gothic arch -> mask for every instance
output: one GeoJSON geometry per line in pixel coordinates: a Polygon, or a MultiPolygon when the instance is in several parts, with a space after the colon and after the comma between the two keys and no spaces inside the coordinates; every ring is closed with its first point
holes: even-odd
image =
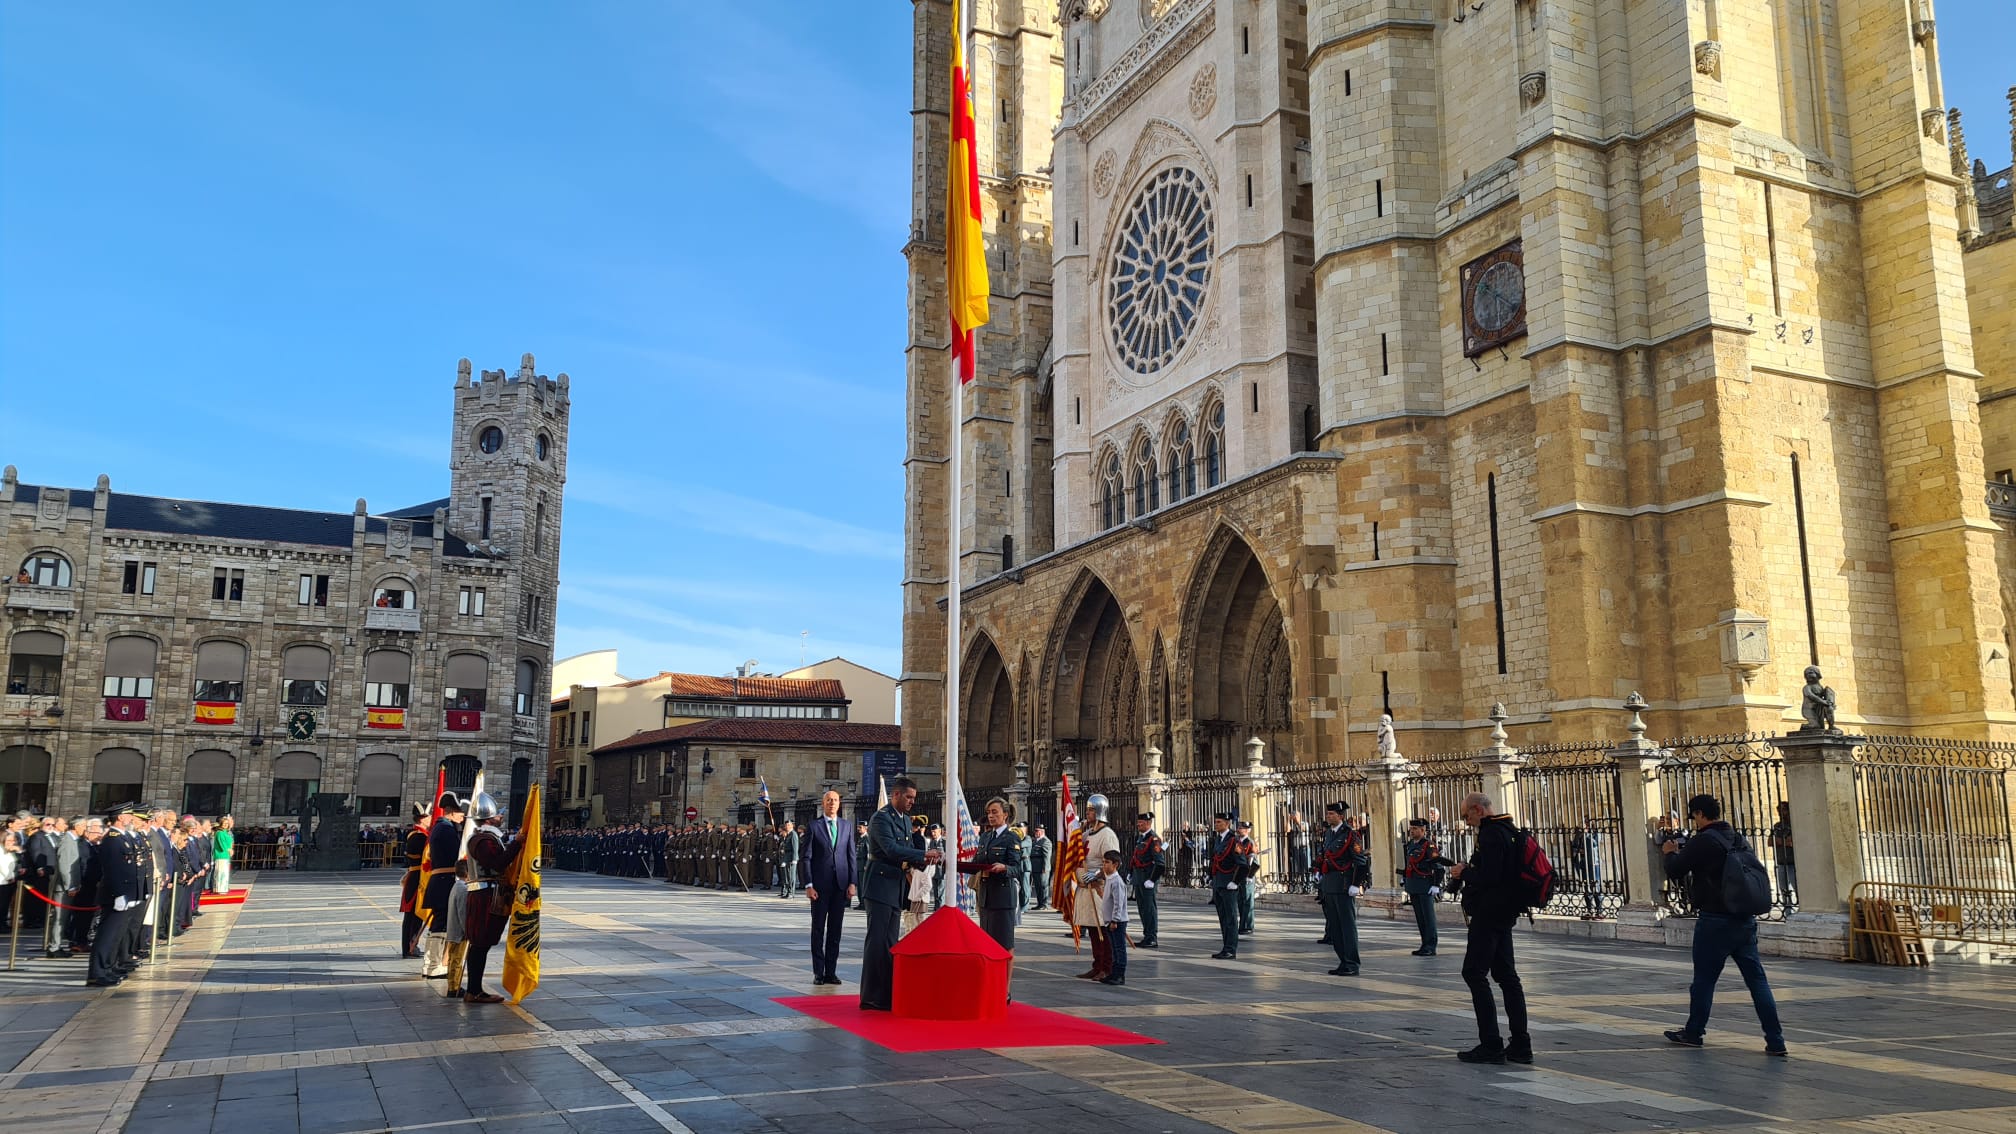
{"type": "Polygon", "coordinates": [[[1280,602],[1260,560],[1245,537],[1228,524],[1221,524],[1204,549],[1186,592],[1172,704],[1174,719],[1189,724],[1190,749],[1178,770],[1240,767],[1246,741],[1255,735],[1268,743],[1270,763],[1291,763],[1294,654],[1280,602]]]}
{"type": "Polygon", "coordinates": [[[977,633],[967,647],[962,665],[961,724],[962,783],[969,788],[1001,788],[1012,782],[1015,744],[1016,690],[993,638],[984,630],[977,633]]]}
{"type": "Polygon", "coordinates": [[[1054,779],[1067,752],[1077,755],[1081,778],[1094,779],[1138,776],[1141,772],[1142,675],[1135,644],[1122,606],[1105,582],[1088,569],[1082,571],[1066,594],[1047,641],[1040,685],[1032,694],[1039,701],[1038,736],[1051,742],[1045,767],[1034,770],[1037,783],[1054,779]]]}

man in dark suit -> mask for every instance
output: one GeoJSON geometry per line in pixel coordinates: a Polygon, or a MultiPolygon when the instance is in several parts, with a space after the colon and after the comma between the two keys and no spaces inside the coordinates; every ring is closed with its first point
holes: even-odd
{"type": "Polygon", "coordinates": [[[897,777],[889,787],[889,804],[876,812],[868,825],[868,860],[864,889],[868,920],[864,953],[860,1006],[863,1010],[890,1011],[893,997],[893,957],[890,951],[897,939],[900,912],[907,898],[904,865],[919,869],[940,864],[941,854],[914,847],[907,815],[917,796],[916,782],[907,777],[897,777]]]}
{"type": "Polygon", "coordinates": [[[980,928],[1005,949],[1013,952],[1018,898],[1015,882],[1022,865],[1021,839],[1007,825],[1008,804],[998,796],[985,804],[985,828],[978,837],[977,851],[972,859],[957,862],[958,872],[978,875],[974,880],[980,928]]]}
{"type": "Polygon", "coordinates": [[[788,867],[804,882],[804,891],[811,903],[811,952],[816,984],[842,984],[836,970],[845,909],[855,896],[857,885],[855,837],[852,823],[840,817],[840,794],[830,789],[821,796],[821,815],[813,820],[801,839],[794,831],[789,838],[798,842],[801,850],[788,867]]]}
{"type": "Polygon", "coordinates": [[[1029,876],[1029,889],[1034,900],[1032,908],[1040,910],[1047,907],[1050,895],[1053,844],[1043,824],[1037,822],[1034,826],[1028,852],[1029,876]]]}

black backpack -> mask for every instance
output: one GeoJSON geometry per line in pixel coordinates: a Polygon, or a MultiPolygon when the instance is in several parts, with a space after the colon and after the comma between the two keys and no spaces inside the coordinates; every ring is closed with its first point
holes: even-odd
{"type": "Polygon", "coordinates": [[[1723,865],[1720,890],[1724,905],[1728,913],[1739,916],[1762,916],[1772,909],[1772,890],[1768,873],[1745,839],[1731,830],[1723,865]]]}

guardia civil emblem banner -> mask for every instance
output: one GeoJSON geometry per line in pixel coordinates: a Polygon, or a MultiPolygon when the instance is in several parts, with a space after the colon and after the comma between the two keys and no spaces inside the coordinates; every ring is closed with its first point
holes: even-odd
{"type": "Polygon", "coordinates": [[[506,946],[502,982],[511,1003],[518,1004],[538,986],[540,973],[541,848],[541,789],[536,784],[530,788],[519,837],[522,848],[504,879],[512,894],[512,907],[506,934],[506,946]]]}

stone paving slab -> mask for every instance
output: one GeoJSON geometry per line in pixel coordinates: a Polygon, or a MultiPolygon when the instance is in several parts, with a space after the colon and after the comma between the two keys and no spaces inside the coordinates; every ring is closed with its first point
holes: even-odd
{"type": "MultiPolygon", "coordinates": [[[[1470,1068],[1452,1057],[1475,1040],[1457,952],[1414,959],[1408,926],[1373,922],[1363,926],[1364,976],[1333,979],[1314,912],[1268,910],[1237,962],[1211,962],[1216,924],[1202,904],[1164,900],[1162,950],[1135,950],[1126,988],[1104,988],[1070,979],[1087,965],[1053,914],[1030,915],[1019,934],[1017,998],[1163,1038],[1162,1046],[895,1054],[771,1003],[772,996],[811,994],[804,903],[554,872],[546,876],[545,982],[522,1008],[452,1004],[396,955],[397,875],[386,871],[337,876],[257,875],[251,902],[206,914],[173,953],[116,990],[82,989],[79,963],[37,959],[0,978],[0,1115],[77,1130],[281,1132],[452,1131],[926,1132],[1000,1126],[1172,1134],[1234,1129],[1282,1134],[1512,1128],[1550,1131],[1719,1130],[1913,1134],[2016,1131],[2016,970],[1950,963],[1925,971],[1769,959],[1795,1057],[1767,1060],[1739,980],[1725,979],[1707,1049],[1673,1049],[1658,1034],[1681,1019],[1690,967],[1683,950],[1519,936],[1538,1059],[1536,1067],[1470,1068]]],[[[851,914],[837,995],[853,996],[865,919],[851,914]]]]}

